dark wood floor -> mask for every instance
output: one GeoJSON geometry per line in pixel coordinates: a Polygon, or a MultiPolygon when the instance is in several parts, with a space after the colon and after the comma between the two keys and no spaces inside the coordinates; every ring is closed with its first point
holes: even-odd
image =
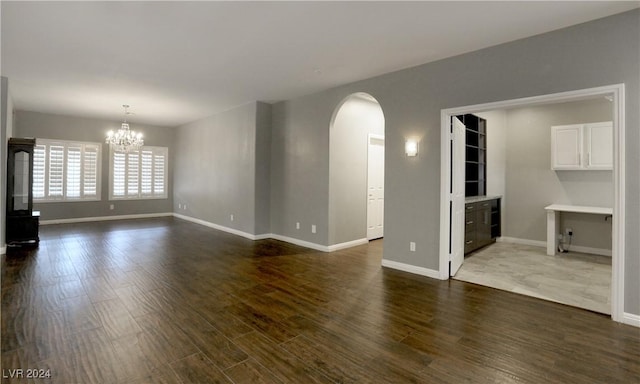
{"type": "Polygon", "coordinates": [[[2,259],[2,382],[105,383],[566,383],[640,383],[640,329],[618,324],[599,314],[458,281],[440,281],[379,267],[382,250],[381,242],[327,254],[272,240],[254,242],[174,218],[67,225],[42,226],[40,248],[33,251],[11,251],[2,259]],[[7,379],[17,369],[50,369],[50,380],[7,379]]]}

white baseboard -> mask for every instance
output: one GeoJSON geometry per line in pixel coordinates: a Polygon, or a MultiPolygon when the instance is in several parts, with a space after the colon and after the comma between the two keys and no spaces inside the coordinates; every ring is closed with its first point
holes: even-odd
{"type": "Polygon", "coordinates": [[[623,313],[622,321],[621,322],[625,324],[637,327],[640,327],[640,315],[638,315],[627,313],[623,313]]]}
{"type": "Polygon", "coordinates": [[[525,239],[511,237],[507,237],[501,236],[503,237],[499,237],[495,240],[498,242],[510,243],[515,244],[528,245],[533,246],[542,247],[546,248],[546,243],[545,241],[541,241],[525,239]]]}
{"type": "Polygon", "coordinates": [[[573,251],[583,253],[598,255],[603,256],[612,257],[612,250],[602,249],[589,247],[577,246],[572,245],[571,247],[570,245],[570,252],[573,251]]]}
{"type": "MultiPolygon", "coordinates": [[[[385,267],[415,274],[425,276],[436,279],[443,280],[440,276],[439,270],[434,270],[394,261],[385,259],[382,259],[382,266],[385,267]]],[[[448,277],[444,279],[445,281],[448,277]]]]}
{"type": "Polygon", "coordinates": [[[189,216],[173,213],[174,217],[178,218],[198,224],[212,228],[218,230],[236,235],[252,240],[259,240],[268,238],[271,236],[268,234],[264,234],[256,235],[252,234],[239,230],[231,228],[210,222],[200,219],[194,218],[189,216]]]}
{"type": "Polygon", "coordinates": [[[272,233],[266,234],[255,235],[217,224],[203,220],[175,213],[172,216],[185,220],[212,228],[218,230],[244,237],[251,240],[274,239],[316,250],[324,252],[331,252],[369,243],[366,238],[328,246],[318,244],[290,237],[272,233]]]}
{"type": "MultiPolygon", "coordinates": [[[[546,247],[546,241],[541,241],[508,237],[501,237],[497,238],[498,243],[499,242],[511,243],[516,244],[528,245],[540,247],[546,247]]],[[[612,251],[607,249],[603,249],[588,247],[573,245],[570,246],[570,251],[611,257],[612,255],[612,251]]]]}
{"type": "Polygon", "coordinates": [[[308,248],[324,252],[330,252],[328,246],[326,246],[297,239],[277,234],[270,234],[270,238],[274,239],[297,245],[308,248]]]}
{"type": "Polygon", "coordinates": [[[344,249],[366,244],[369,242],[367,238],[361,238],[363,239],[359,239],[351,241],[341,243],[328,246],[328,252],[331,252],[344,249]]]}
{"type": "Polygon", "coordinates": [[[42,225],[61,224],[76,223],[89,222],[104,221],[119,220],[134,219],[151,218],[172,216],[172,213],[168,212],[169,213],[159,213],[141,214],[119,215],[108,216],[92,217],[73,218],[67,219],[63,219],[41,220],[39,224],[42,225]]]}

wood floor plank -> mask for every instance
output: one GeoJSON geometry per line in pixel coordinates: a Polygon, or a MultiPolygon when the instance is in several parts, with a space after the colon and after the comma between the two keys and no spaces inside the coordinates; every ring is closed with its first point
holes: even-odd
{"type": "Polygon", "coordinates": [[[138,324],[133,318],[120,298],[114,298],[116,299],[105,300],[93,303],[97,316],[106,333],[112,340],[120,338],[124,336],[136,334],[142,331],[138,324]]]}
{"type": "Polygon", "coordinates": [[[227,310],[240,319],[245,323],[267,335],[277,342],[284,342],[296,336],[296,334],[292,333],[288,328],[284,326],[277,320],[272,318],[267,314],[259,311],[250,306],[243,303],[239,303],[235,305],[227,307],[227,310]]]}
{"type": "Polygon", "coordinates": [[[225,370],[224,373],[236,384],[272,384],[283,383],[275,377],[269,370],[251,358],[225,370]]]}
{"type": "Polygon", "coordinates": [[[187,383],[200,383],[223,384],[232,383],[227,377],[201,353],[197,353],[172,363],[171,366],[181,380],[187,383]]]}
{"type": "Polygon", "coordinates": [[[198,348],[193,344],[188,336],[183,333],[178,325],[173,323],[163,315],[156,313],[151,314],[136,318],[136,321],[144,332],[139,334],[141,347],[155,363],[153,367],[159,367],[163,364],[170,363],[176,360],[181,359],[192,354],[199,352],[198,348]]]}
{"type": "Polygon", "coordinates": [[[343,383],[375,383],[377,379],[376,375],[369,376],[366,370],[357,360],[351,359],[351,355],[346,355],[338,353],[335,349],[324,344],[316,343],[308,339],[304,335],[300,335],[282,344],[283,348],[302,361],[306,364],[318,370],[334,382],[343,383]]]}
{"type": "Polygon", "coordinates": [[[169,368],[170,369],[158,370],[153,372],[141,378],[134,379],[125,383],[127,384],[182,384],[186,383],[179,379],[177,375],[173,370],[169,368]]]}
{"type": "Polygon", "coordinates": [[[279,380],[284,383],[298,383],[302,382],[311,383],[333,383],[331,379],[325,376],[314,368],[305,364],[296,357],[280,347],[274,342],[258,332],[253,332],[235,339],[235,341],[246,353],[254,358],[259,363],[265,367],[279,380]]]}
{"type": "Polygon", "coordinates": [[[274,240],[253,241],[175,218],[163,218],[42,226],[39,248],[9,250],[9,254],[1,256],[1,359],[3,368],[45,367],[51,370],[51,383],[184,383],[199,382],[246,383],[543,383],[640,383],[640,331],[599,314],[460,281],[441,281],[381,267],[382,240],[328,254],[274,240]]]}

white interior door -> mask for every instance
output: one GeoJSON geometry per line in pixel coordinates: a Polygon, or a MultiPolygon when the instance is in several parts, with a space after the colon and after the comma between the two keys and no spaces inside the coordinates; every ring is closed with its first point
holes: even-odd
{"type": "Polygon", "coordinates": [[[465,208],[465,125],[456,117],[451,117],[452,131],[452,167],[451,199],[450,203],[451,215],[450,244],[450,276],[454,276],[464,261],[465,208]]]}
{"type": "Polygon", "coordinates": [[[384,136],[370,135],[368,145],[368,182],[367,201],[367,238],[370,240],[383,237],[384,207],[384,136]]]}

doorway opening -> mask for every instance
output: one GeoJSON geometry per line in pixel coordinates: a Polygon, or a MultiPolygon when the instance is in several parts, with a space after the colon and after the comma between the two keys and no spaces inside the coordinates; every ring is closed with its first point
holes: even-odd
{"type": "MultiPolygon", "coordinates": [[[[616,321],[623,321],[624,273],[624,134],[624,85],[615,85],[527,98],[448,109],[441,112],[442,122],[441,219],[440,276],[444,279],[456,274],[456,263],[454,256],[458,257],[458,263],[463,264],[459,257],[459,250],[464,248],[465,220],[455,213],[461,210],[460,204],[464,204],[464,200],[459,199],[460,194],[464,195],[464,183],[456,182],[456,170],[464,169],[465,156],[462,150],[455,151],[456,142],[465,140],[465,136],[458,136],[451,128],[452,119],[462,114],[480,114],[500,110],[530,107],[537,107],[561,103],[568,103],[607,98],[611,105],[613,149],[613,164],[609,176],[612,181],[611,201],[613,214],[610,218],[611,232],[611,317],[616,321]]],[[[555,200],[535,205],[540,216],[546,217],[545,206],[557,203],[555,200]]],[[[527,219],[511,217],[507,222],[520,224],[527,219]]],[[[558,173],[560,178],[578,177],[579,171],[572,175],[558,173]]],[[[537,175],[531,174],[531,185],[535,185],[537,175]]],[[[547,160],[551,159],[551,153],[547,152],[539,156],[545,156],[547,160]]],[[[535,242],[545,245],[544,239],[534,239],[535,242]]],[[[551,137],[552,129],[545,132],[547,138],[551,137]]],[[[544,228],[538,228],[544,235],[548,236],[544,228]]],[[[508,190],[504,195],[506,199],[510,198],[508,190]]],[[[589,171],[592,175],[603,171],[589,171]]],[[[503,215],[514,214],[503,211],[503,215]]]]}
{"type": "Polygon", "coordinates": [[[374,239],[382,238],[384,234],[384,135],[385,124],[384,114],[378,101],[371,95],[359,92],[349,95],[335,108],[330,127],[329,211],[329,242],[332,250],[365,243],[374,239]]]}

